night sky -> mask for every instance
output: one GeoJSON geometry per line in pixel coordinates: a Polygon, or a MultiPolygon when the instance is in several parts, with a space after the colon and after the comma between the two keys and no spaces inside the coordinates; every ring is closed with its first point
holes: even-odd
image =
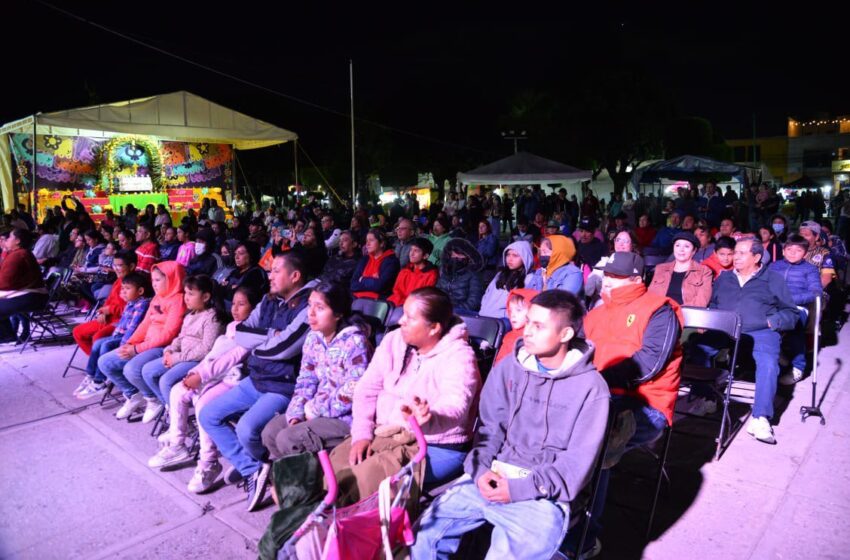
{"type": "MultiPolygon", "coordinates": [[[[344,113],[348,113],[348,58],[355,62],[355,113],[362,118],[431,138],[427,140],[359,122],[357,137],[404,157],[421,154],[423,171],[430,165],[464,166],[485,163],[513,150],[498,134],[513,99],[523,91],[553,93],[580,90],[587,72],[624,65],[646,76],[665,91],[678,114],[706,117],[724,138],[751,137],[755,112],[757,135],[784,135],[787,115],[850,114],[847,86],[848,41],[840,26],[847,22],[848,8],[801,2],[792,15],[778,11],[775,4],[741,2],[734,4],[682,2],[645,11],[630,3],[593,3],[594,9],[511,3],[400,4],[380,9],[351,2],[346,5],[238,2],[219,6],[197,2],[135,2],[62,3],[72,13],[179,55],[269,88],[344,113]]],[[[304,146],[320,166],[348,166],[348,119],[222,77],[139,46],[34,2],[14,2],[5,8],[6,95],[0,109],[0,123],[31,114],[133,98],[183,89],[299,133],[304,146]]],[[[282,167],[291,168],[291,152],[273,152],[282,167]]],[[[524,148],[535,152],[534,130],[524,148]]]]}

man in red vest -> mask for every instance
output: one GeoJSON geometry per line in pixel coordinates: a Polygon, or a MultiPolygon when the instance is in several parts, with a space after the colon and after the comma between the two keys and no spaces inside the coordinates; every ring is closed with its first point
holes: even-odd
{"type": "Polygon", "coordinates": [[[612,395],[612,405],[619,415],[606,457],[587,541],[597,550],[600,545],[596,541],[609,478],[609,470],[626,450],[653,442],[661,436],[666,426],[672,425],[673,411],[679,388],[682,353],[680,342],[683,320],[679,305],[669,298],[648,292],[643,282],[644,261],[639,255],[629,252],[616,252],[611,255],[603,268],[604,276],[601,294],[603,304],[589,312],[584,323],[586,339],[592,341],[595,348],[594,365],[609,385],[612,395]]]}

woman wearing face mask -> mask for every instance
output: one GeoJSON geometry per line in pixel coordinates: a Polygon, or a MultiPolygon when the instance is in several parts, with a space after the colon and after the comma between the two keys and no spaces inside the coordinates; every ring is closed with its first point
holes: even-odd
{"type": "Polygon", "coordinates": [[[582,272],[574,261],[577,256],[575,245],[572,238],[560,235],[552,235],[541,240],[539,253],[540,267],[532,274],[525,287],[531,289],[541,291],[551,289],[562,289],[577,295],[581,294],[583,282],[582,272]]]}
{"type": "Polygon", "coordinates": [[[231,242],[227,242],[221,245],[219,255],[221,263],[213,276],[213,280],[218,284],[223,283],[230,275],[236,269],[234,255],[234,248],[232,248],[231,242]]]}
{"type": "Polygon", "coordinates": [[[215,247],[215,237],[212,231],[208,229],[203,229],[197,232],[194,249],[194,255],[190,261],[186,268],[186,275],[204,274],[212,277],[218,267],[218,263],[214,255],[215,247]]]}
{"type": "Polygon", "coordinates": [[[776,237],[776,241],[783,245],[786,242],[789,231],[787,220],[785,216],[781,214],[776,214],[771,219],[771,227],[774,232],[776,237]]]}
{"type": "Polygon", "coordinates": [[[440,276],[437,283],[437,287],[449,295],[452,305],[457,313],[475,315],[480,309],[484,291],[480,273],[483,263],[482,257],[476,248],[467,239],[452,239],[444,245],[440,268],[440,276]]]}

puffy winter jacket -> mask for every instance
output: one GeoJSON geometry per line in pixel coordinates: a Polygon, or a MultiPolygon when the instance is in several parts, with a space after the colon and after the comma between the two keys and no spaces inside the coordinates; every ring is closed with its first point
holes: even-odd
{"type": "Polygon", "coordinates": [[[483,293],[483,284],[479,273],[482,267],[482,259],[476,248],[467,240],[459,238],[450,240],[444,247],[444,254],[441,264],[440,276],[436,286],[448,294],[456,311],[476,312],[480,309],[483,293]],[[460,268],[455,268],[455,262],[451,257],[452,252],[463,254],[468,258],[468,262],[460,268]]]}
{"type": "Polygon", "coordinates": [[[784,279],[791,297],[796,305],[805,305],[813,302],[823,291],[819,272],[817,267],[803,260],[794,265],[783,259],[775,262],[769,266],[769,270],[781,275],[784,279]]]}

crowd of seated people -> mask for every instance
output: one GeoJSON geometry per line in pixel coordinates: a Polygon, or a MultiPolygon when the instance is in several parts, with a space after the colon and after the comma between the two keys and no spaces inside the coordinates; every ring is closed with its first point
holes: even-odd
{"type": "MultiPolygon", "coordinates": [[[[354,501],[377,490],[378,482],[415,455],[415,442],[405,430],[407,416],[417,418],[430,446],[419,484],[431,487],[455,480],[455,489],[436,500],[425,514],[412,558],[456,551],[461,535],[486,522],[494,526],[491,549],[508,557],[534,557],[576,544],[567,533],[571,505],[585,488],[602,444],[609,408],[628,417],[617,447],[604,459],[605,472],[629,449],[655,441],[672,422],[683,361],[707,365],[728,341],[709,333],[696,333],[682,345],[682,306],[736,311],[743,318],[743,341],[755,371],[755,404],[746,431],[758,441],[775,444],[773,403],[778,384],[793,384],[806,377],[806,306],[823,296],[826,310],[844,306],[843,286],[837,276],[847,252],[828,221],[803,220],[795,230],[787,216],[761,215],[756,226],[710,182],[703,191],[682,189],[674,201],[645,197],[614,200],[608,210],[588,191],[581,204],[562,193],[545,196],[539,188],[522,189],[514,199],[489,193],[420,210],[411,197],[394,205],[388,216],[378,204],[333,212],[309,198],[283,210],[272,207],[226,219],[223,209],[209,200],[176,223],[165,206],[137,211],[130,204],[95,224],[81,202],[68,197],[36,227],[17,216],[14,228],[3,233],[0,266],[0,343],[11,343],[27,336],[27,315],[46,303],[45,274],[68,272],[68,296],[98,309],[72,333],[86,360],[85,375],[73,395],[85,401],[112,391],[124,397],[114,416],[167,425],[149,465],[161,469],[192,463],[190,413],[196,416],[201,455],[187,489],[208,493],[219,479],[245,487],[249,511],[262,506],[274,460],[328,448],[340,482],[341,500],[354,501]],[[506,334],[485,380],[463,317],[480,315],[500,321],[506,334]],[[399,328],[383,334],[351,308],[357,299],[384,300],[400,310],[399,328]],[[531,543],[516,521],[532,524],[540,537],[531,543]]],[[[715,393],[696,386],[682,406],[695,415],[716,411],[715,393]]],[[[591,528],[587,556],[598,550],[598,523],[591,528]]],[[[608,476],[602,476],[596,507],[603,508],[608,476]]]]}

